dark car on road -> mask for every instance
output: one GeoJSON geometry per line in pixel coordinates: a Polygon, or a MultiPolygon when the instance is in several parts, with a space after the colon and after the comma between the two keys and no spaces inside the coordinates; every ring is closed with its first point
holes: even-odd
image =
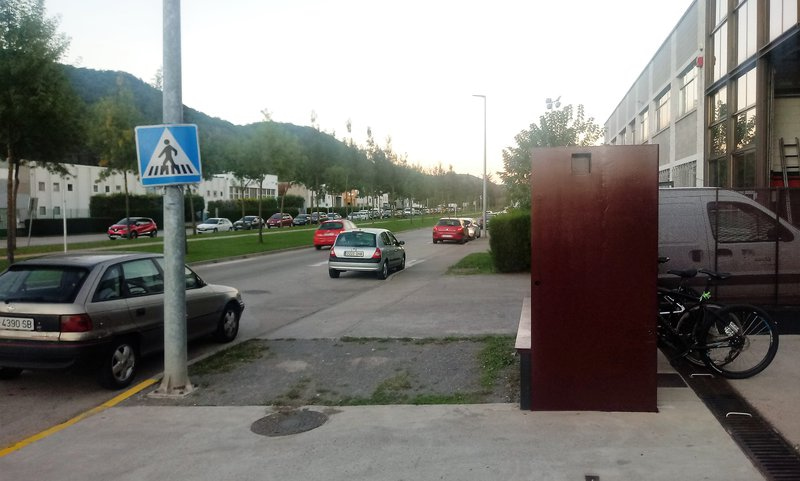
{"type": "MultiPolygon", "coordinates": [[[[19,376],[24,369],[65,369],[79,363],[88,364],[96,369],[100,385],[110,389],[119,389],[128,386],[135,377],[141,356],[160,351],[164,348],[164,258],[157,254],[94,252],[80,252],[39,257],[15,263],[0,275],[0,379],[9,379],[19,376]]],[[[185,266],[186,323],[188,340],[210,335],[220,342],[230,342],[236,338],[244,303],[237,288],[208,284],[189,268],[185,266]]]]}
{"type": "Polygon", "coordinates": [[[140,236],[148,236],[152,238],[156,237],[158,232],[158,228],[156,223],[153,219],[145,217],[128,217],[120,220],[109,227],[107,233],[109,238],[112,240],[119,238],[136,238],[140,236]]]}
{"type": "Polygon", "coordinates": [[[235,222],[233,225],[235,230],[243,230],[258,229],[264,225],[264,220],[258,216],[249,215],[243,217],[235,222]]]}
{"type": "Polygon", "coordinates": [[[310,214],[298,214],[297,216],[293,218],[293,220],[292,224],[295,226],[303,226],[308,225],[312,223],[312,218],[310,214]]]}

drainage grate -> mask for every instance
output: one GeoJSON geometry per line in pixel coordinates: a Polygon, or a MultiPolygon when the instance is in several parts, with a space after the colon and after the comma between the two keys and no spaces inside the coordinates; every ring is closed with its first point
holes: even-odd
{"type": "Polygon", "coordinates": [[[691,375],[690,368],[684,363],[675,363],[674,367],[682,374],[687,382],[743,451],[767,479],[776,481],[789,480],[795,481],[800,479],[800,455],[752,406],[733,389],[726,379],[703,375],[691,375]]]}
{"type": "Polygon", "coordinates": [[[326,422],[328,418],[325,414],[319,412],[307,410],[300,411],[279,412],[269,415],[254,422],[251,426],[251,431],[257,434],[272,437],[283,436],[301,433],[317,428],[326,422]]]}

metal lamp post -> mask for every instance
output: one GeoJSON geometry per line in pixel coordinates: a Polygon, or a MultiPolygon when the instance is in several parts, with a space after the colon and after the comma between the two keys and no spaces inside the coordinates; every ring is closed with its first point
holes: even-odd
{"type": "Polygon", "coordinates": [[[482,201],[482,235],[486,235],[487,233],[486,229],[487,225],[486,213],[487,207],[487,138],[486,134],[487,130],[486,128],[487,124],[486,119],[487,119],[486,102],[486,95],[474,94],[473,97],[478,97],[483,99],[484,113],[484,120],[483,124],[484,128],[483,174],[482,201]]]}

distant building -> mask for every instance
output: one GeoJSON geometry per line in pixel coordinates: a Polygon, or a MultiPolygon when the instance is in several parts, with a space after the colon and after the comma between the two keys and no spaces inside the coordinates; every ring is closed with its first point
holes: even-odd
{"type": "Polygon", "coordinates": [[[742,189],[776,186],[800,186],[800,166],[797,155],[797,139],[800,135],[800,25],[798,21],[798,0],[698,0],[691,5],[606,122],[606,143],[618,145],[651,143],[659,145],[659,180],[662,185],[683,186],[713,186],[742,189]]]}
{"type": "MultiPolygon", "coordinates": [[[[114,173],[101,180],[101,174],[108,169],[103,167],[69,164],[63,164],[70,173],[65,176],[52,173],[45,168],[32,163],[21,166],[19,177],[20,184],[17,196],[17,218],[20,224],[31,218],[78,218],[90,216],[89,208],[91,196],[125,193],[125,177],[119,173],[114,173]]],[[[257,197],[259,186],[250,184],[243,185],[230,174],[220,174],[191,187],[193,192],[204,198],[207,206],[210,201],[235,200],[244,197],[257,197]]],[[[5,228],[7,219],[7,182],[8,172],[7,163],[0,163],[0,228],[5,228]]],[[[128,191],[132,194],[140,195],[149,194],[161,194],[164,189],[156,187],[143,188],[136,175],[128,174],[127,179],[128,191]]],[[[276,197],[278,180],[274,175],[267,175],[261,187],[264,197],[276,197]]]]}

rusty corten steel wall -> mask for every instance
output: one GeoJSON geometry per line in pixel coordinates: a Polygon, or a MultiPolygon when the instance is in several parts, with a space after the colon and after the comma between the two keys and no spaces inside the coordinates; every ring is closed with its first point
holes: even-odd
{"type": "Polygon", "coordinates": [[[532,157],[531,298],[532,335],[531,358],[531,410],[656,411],[657,356],[655,330],[656,310],[658,208],[658,151],[656,145],[534,149],[532,157]]]}

